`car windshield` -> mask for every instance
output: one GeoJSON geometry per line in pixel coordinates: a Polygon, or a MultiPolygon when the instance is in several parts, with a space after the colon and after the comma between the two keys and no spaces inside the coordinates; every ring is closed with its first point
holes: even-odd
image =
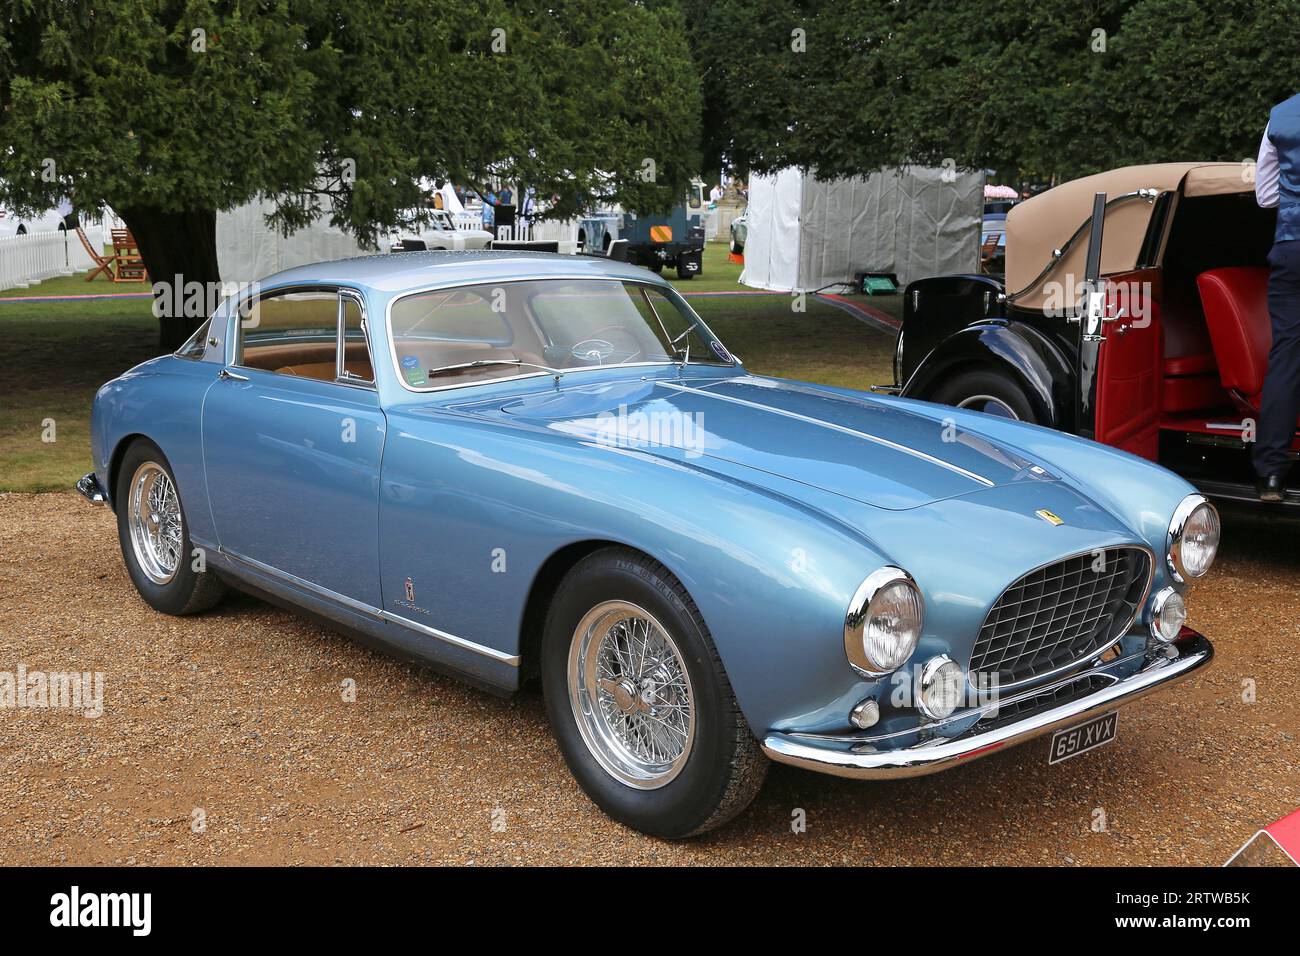
{"type": "Polygon", "coordinates": [[[631,364],[734,364],[730,353],[676,293],[653,285],[611,280],[553,280],[507,282],[433,290],[401,297],[390,310],[390,333],[400,376],[409,388],[428,389],[486,382],[498,379],[631,364]]]}

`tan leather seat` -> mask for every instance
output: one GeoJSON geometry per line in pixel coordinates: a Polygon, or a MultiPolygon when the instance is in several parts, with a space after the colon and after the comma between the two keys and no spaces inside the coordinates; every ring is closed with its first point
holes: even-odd
{"type": "Polygon", "coordinates": [[[335,362],[325,362],[307,363],[296,365],[287,365],[274,370],[279,373],[327,381],[332,381],[335,377],[335,362]]]}

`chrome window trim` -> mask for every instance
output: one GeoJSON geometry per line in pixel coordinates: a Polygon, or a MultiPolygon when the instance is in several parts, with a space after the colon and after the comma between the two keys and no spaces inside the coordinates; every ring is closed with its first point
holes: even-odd
{"type": "Polygon", "coordinates": [[[215,313],[205,319],[185,342],[172,353],[173,357],[196,362],[203,361],[210,343],[207,341],[215,315],[215,313]],[[204,345],[203,352],[198,355],[187,355],[182,353],[201,333],[204,338],[204,345]]]}
{"type": "Polygon", "coordinates": [[[374,389],[376,385],[374,353],[369,336],[365,299],[359,290],[348,287],[340,287],[338,291],[338,338],[336,346],[336,370],[335,383],[353,387],[362,387],[374,389]],[[372,377],[367,380],[346,371],[346,335],[345,300],[356,301],[361,317],[361,329],[372,371],[372,377]]]}
{"type": "MultiPolygon", "coordinates": [[[[631,284],[655,289],[663,293],[672,301],[675,296],[699,325],[731,355],[732,354],[695,311],[670,285],[629,277],[564,274],[514,278],[499,280],[486,279],[433,285],[403,292],[392,297],[387,303],[385,321],[391,365],[402,388],[415,394],[426,394],[456,389],[473,388],[500,383],[553,375],[540,370],[476,382],[436,386],[416,387],[409,385],[401,373],[392,325],[392,312],[396,304],[406,298],[431,293],[483,286],[498,286],[531,282],[571,282],[578,281],[611,282],[623,285],[631,284]]],[[[565,375],[621,368],[670,367],[681,365],[678,361],[666,360],[662,361],[562,369],[565,375]]],[[[711,366],[730,368],[742,367],[733,354],[731,363],[707,363],[711,366]]]]}
{"type": "MultiPolygon", "coordinates": [[[[862,675],[875,679],[887,676],[898,669],[881,670],[867,656],[863,642],[866,618],[871,602],[879,591],[889,585],[902,581],[911,586],[916,592],[921,608],[921,625],[917,643],[924,629],[925,602],[923,594],[912,576],[904,569],[890,564],[875,570],[863,580],[853,595],[846,613],[843,633],[845,652],[851,666],[862,675]]],[[[899,666],[905,665],[915,651],[915,645],[899,666]]]]}
{"type": "MultiPolygon", "coordinates": [[[[338,377],[342,356],[343,307],[342,302],[345,295],[358,301],[362,311],[364,331],[366,312],[364,296],[359,289],[332,283],[306,283],[281,286],[259,291],[254,295],[243,297],[231,303],[230,318],[234,325],[234,336],[227,335],[228,344],[224,366],[277,376],[290,380],[302,380],[372,391],[377,391],[376,381],[344,380],[338,377]],[[312,292],[333,294],[336,299],[335,338],[336,355],[334,380],[327,380],[282,374],[273,370],[251,367],[242,363],[243,337],[244,328],[241,314],[245,305],[282,295],[299,294],[312,292]]],[[[365,335],[373,372],[374,366],[374,354],[367,331],[365,335]]]]}
{"type": "Polygon", "coordinates": [[[1179,542],[1184,532],[1187,521],[1195,510],[1203,504],[1208,506],[1219,518],[1216,506],[1205,495],[1194,493],[1186,496],[1176,508],[1171,518],[1166,537],[1166,563],[1171,576],[1177,584],[1185,585],[1198,578],[1185,574],[1182,565],[1180,548],[1176,554],[1175,544],[1179,542]]]}
{"type": "Polygon", "coordinates": [[[520,657],[491,648],[423,624],[347,596],[228,549],[219,545],[217,553],[237,563],[243,564],[261,573],[280,580],[355,611],[375,618],[392,622],[435,638],[449,644],[512,667],[519,667],[520,657]]]}
{"type": "MultiPolygon", "coordinates": [[[[1135,623],[1143,613],[1155,578],[1155,554],[1148,545],[1134,543],[1117,543],[1062,556],[1017,575],[999,594],[981,619],[980,625],[981,629],[989,612],[1010,586],[1024,577],[1059,563],[1093,554],[1099,550],[1126,548],[1145,552],[1148,558],[1148,574],[1141,596],[1135,604],[1135,611],[1113,639],[1084,657],[1052,670],[1020,681],[1004,684],[998,683],[999,690],[1020,688],[1087,665],[1114,647],[1132,630],[1135,623]]],[[[966,671],[972,673],[968,659],[966,671]]]]}

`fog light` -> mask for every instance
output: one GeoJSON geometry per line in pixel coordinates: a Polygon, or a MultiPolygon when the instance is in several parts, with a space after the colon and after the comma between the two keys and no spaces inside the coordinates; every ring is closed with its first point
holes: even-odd
{"type": "Polygon", "coordinates": [[[854,727],[864,730],[874,726],[879,720],[879,708],[877,702],[873,699],[868,699],[861,702],[852,709],[849,716],[850,721],[854,727]]]}
{"type": "Polygon", "coordinates": [[[930,659],[923,665],[920,678],[920,691],[917,707],[929,719],[940,720],[947,718],[959,707],[963,695],[965,676],[960,667],[946,655],[940,655],[930,659]]]}
{"type": "Polygon", "coordinates": [[[1173,587],[1166,587],[1156,594],[1152,601],[1150,630],[1153,637],[1163,643],[1170,643],[1177,638],[1187,618],[1185,603],[1183,597],[1173,587]]]}

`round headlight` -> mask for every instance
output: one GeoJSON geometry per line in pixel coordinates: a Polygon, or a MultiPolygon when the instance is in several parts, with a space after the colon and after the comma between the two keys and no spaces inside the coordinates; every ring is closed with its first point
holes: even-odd
{"type": "Polygon", "coordinates": [[[944,654],[927,660],[921,671],[917,707],[927,717],[937,720],[945,719],[959,707],[963,696],[965,677],[960,667],[944,654]]]}
{"type": "Polygon", "coordinates": [[[873,573],[860,585],[851,602],[846,619],[844,633],[846,653],[852,665],[869,676],[882,676],[898,668],[910,658],[920,637],[923,620],[923,599],[911,576],[898,567],[885,567],[873,573]]]}
{"type": "Polygon", "coordinates": [[[1153,637],[1163,643],[1170,643],[1177,638],[1187,618],[1187,613],[1184,600],[1180,593],[1171,587],[1166,587],[1156,594],[1152,601],[1152,610],[1150,628],[1153,637]]]}
{"type": "Polygon", "coordinates": [[[1184,499],[1175,512],[1169,528],[1169,567],[1175,579],[1183,583],[1203,576],[1209,569],[1216,557],[1220,538],[1220,522],[1217,510],[1201,495],[1192,495],[1184,499]]]}

